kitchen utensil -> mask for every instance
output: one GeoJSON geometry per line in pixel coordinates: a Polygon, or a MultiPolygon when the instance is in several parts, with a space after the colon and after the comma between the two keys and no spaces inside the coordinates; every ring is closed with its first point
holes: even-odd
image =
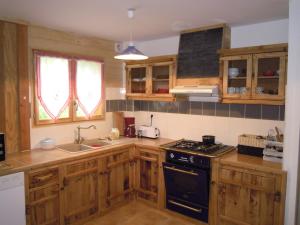
{"type": "Polygon", "coordinates": [[[119,134],[122,136],[124,136],[124,112],[114,112],[112,113],[113,115],[113,127],[118,129],[119,130],[119,134]]]}
{"type": "Polygon", "coordinates": [[[256,87],[256,93],[259,94],[263,94],[264,88],[262,87],[256,87]]]}
{"type": "Polygon", "coordinates": [[[274,76],[275,72],[274,74],[274,71],[270,70],[266,70],[268,71],[263,72],[263,76],[274,76]]]}
{"type": "Polygon", "coordinates": [[[158,128],[151,126],[149,126],[143,125],[139,127],[138,131],[138,135],[142,136],[140,137],[155,138],[159,138],[160,134],[160,130],[158,128]]]}
{"type": "Polygon", "coordinates": [[[215,143],[215,136],[211,135],[206,135],[202,136],[202,141],[204,145],[216,144],[215,143]]]}
{"type": "Polygon", "coordinates": [[[135,131],[136,133],[135,126],[135,118],[133,117],[125,117],[124,120],[125,123],[124,134],[126,137],[130,137],[132,138],[136,136],[135,131]]]}
{"type": "Polygon", "coordinates": [[[158,88],[157,91],[157,93],[169,93],[169,89],[165,88],[158,88]]]}
{"type": "Polygon", "coordinates": [[[228,88],[227,92],[228,90],[228,94],[234,94],[235,92],[235,87],[228,87],[228,88]]]}
{"type": "Polygon", "coordinates": [[[279,130],[277,126],[275,126],[276,136],[277,141],[279,142],[283,142],[283,135],[281,135],[279,130]]]}
{"type": "Polygon", "coordinates": [[[240,87],[240,94],[246,94],[247,92],[247,87],[240,87]]]}
{"type": "Polygon", "coordinates": [[[40,147],[43,149],[47,149],[45,150],[50,149],[56,148],[55,147],[55,141],[53,139],[49,138],[46,138],[40,141],[40,147]]]}
{"type": "Polygon", "coordinates": [[[239,68],[229,68],[228,70],[228,74],[230,78],[234,78],[238,76],[239,74],[239,68]]]}
{"type": "Polygon", "coordinates": [[[113,140],[119,139],[120,133],[118,128],[112,128],[110,135],[110,138],[113,140]]]}

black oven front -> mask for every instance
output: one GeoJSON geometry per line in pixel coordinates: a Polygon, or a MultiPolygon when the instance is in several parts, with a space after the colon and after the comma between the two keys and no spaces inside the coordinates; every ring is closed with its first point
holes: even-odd
{"type": "Polygon", "coordinates": [[[192,156],[188,154],[175,152],[171,151],[167,151],[166,161],[163,165],[166,190],[166,207],[171,210],[175,211],[194,218],[208,223],[208,213],[209,193],[210,171],[210,162],[209,158],[201,156],[192,156]]]}

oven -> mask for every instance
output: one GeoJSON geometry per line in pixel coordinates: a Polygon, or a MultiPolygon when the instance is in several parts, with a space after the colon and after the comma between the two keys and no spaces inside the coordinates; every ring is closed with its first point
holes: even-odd
{"type": "Polygon", "coordinates": [[[166,161],[163,165],[164,174],[166,190],[166,207],[171,210],[175,211],[194,218],[208,223],[208,212],[209,194],[210,172],[210,161],[208,157],[198,156],[191,156],[187,154],[170,151],[167,151],[166,156],[166,161]]]}

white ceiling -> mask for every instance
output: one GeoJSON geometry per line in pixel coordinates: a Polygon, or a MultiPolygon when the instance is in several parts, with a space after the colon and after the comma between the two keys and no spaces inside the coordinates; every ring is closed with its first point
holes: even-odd
{"type": "Polygon", "coordinates": [[[0,0],[0,18],[26,21],[36,25],[44,26],[56,29],[109,39],[117,41],[128,41],[130,29],[130,22],[127,16],[127,9],[132,7],[136,8],[135,17],[132,21],[133,39],[139,41],[148,40],[170,36],[178,34],[179,30],[186,29],[195,28],[207,25],[226,22],[232,26],[255,23],[279,19],[288,18],[288,0],[106,0],[32,0],[0,0]]]}

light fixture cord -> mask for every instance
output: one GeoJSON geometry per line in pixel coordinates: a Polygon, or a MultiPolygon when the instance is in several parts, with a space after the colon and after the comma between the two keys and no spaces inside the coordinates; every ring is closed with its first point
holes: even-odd
{"type": "Polygon", "coordinates": [[[130,20],[129,24],[130,30],[130,40],[129,45],[132,46],[133,46],[133,23],[134,13],[135,9],[134,8],[130,8],[129,10],[128,8],[128,16],[130,20]]]}

